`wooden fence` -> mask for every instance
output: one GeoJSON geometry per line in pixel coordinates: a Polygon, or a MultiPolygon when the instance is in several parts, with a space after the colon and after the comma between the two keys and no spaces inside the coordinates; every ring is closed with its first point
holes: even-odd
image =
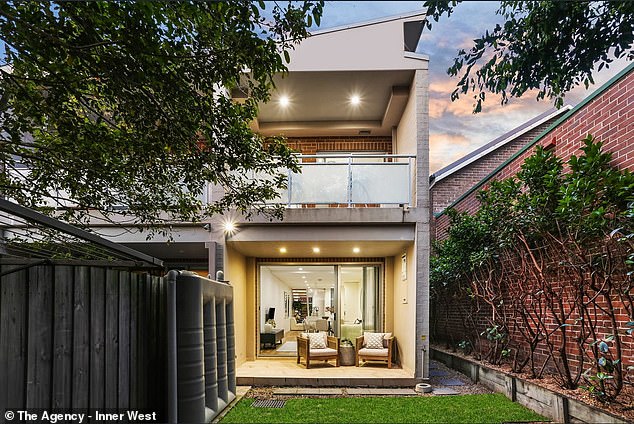
{"type": "Polygon", "coordinates": [[[5,262],[0,265],[0,382],[0,410],[33,408],[54,409],[144,410],[157,413],[159,421],[166,421],[167,350],[166,345],[166,284],[161,277],[133,271],[128,268],[94,263],[88,266],[53,263],[35,265],[15,262],[10,264],[5,262]]]}

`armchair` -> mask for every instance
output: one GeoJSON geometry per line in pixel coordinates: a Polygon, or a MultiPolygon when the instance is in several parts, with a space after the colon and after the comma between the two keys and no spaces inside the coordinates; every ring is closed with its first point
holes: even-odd
{"type": "Polygon", "coordinates": [[[355,345],[356,356],[355,360],[356,366],[359,366],[359,361],[386,361],[388,368],[392,368],[392,358],[395,339],[391,333],[366,333],[362,336],[357,337],[355,345]]]}
{"type": "Polygon", "coordinates": [[[318,333],[302,333],[297,338],[297,364],[300,364],[301,357],[305,358],[306,368],[310,368],[310,364],[311,360],[323,360],[326,362],[331,359],[335,359],[335,366],[339,368],[339,345],[340,341],[337,337],[329,336],[324,332],[318,333]]]}

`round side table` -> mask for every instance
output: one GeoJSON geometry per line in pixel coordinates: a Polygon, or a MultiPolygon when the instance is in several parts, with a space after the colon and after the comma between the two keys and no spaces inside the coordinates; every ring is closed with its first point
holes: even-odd
{"type": "Polygon", "coordinates": [[[340,354],[339,362],[340,366],[351,366],[355,365],[355,350],[354,346],[340,345],[340,351],[339,356],[340,354]]]}

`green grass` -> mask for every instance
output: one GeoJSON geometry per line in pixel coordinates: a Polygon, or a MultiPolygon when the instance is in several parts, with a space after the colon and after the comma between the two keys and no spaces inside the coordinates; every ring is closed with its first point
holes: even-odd
{"type": "Polygon", "coordinates": [[[501,394],[423,397],[357,397],[335,398],[300,398],[288,400],[283,408],[252,408],[253,399],[241,399],[219,423],[227,423],[492,423],[538,421],[545,421],[545,418],[522,406],[509,400],[501,394]]]}

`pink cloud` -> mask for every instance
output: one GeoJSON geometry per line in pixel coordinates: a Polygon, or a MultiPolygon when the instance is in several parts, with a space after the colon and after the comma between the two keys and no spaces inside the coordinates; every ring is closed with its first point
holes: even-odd
{"type": "Polygon", "coordinates": [[[475,148],[473,141],[461,134],[433,133],[430,136],[430,172],[432,173],[465,155],[475,148]]]}

